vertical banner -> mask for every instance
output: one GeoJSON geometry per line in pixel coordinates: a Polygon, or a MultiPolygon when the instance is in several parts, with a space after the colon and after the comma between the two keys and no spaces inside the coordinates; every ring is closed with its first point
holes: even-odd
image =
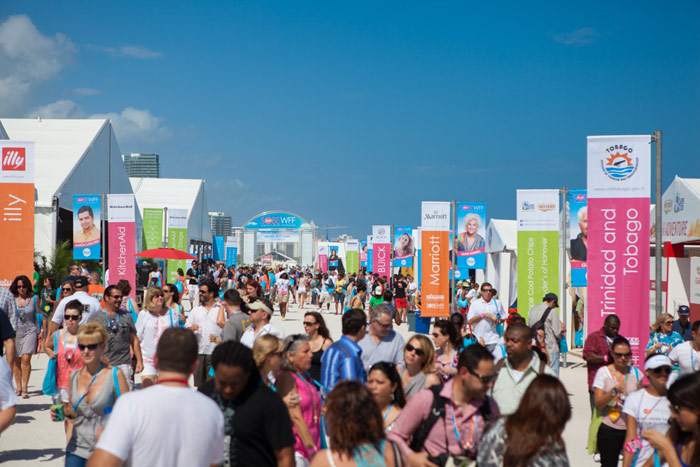
{"type": "Polygon", "coordinates": [[[372,251],[373,257],[372,259],[374,272],[377,273],[380,278],[386,277],[387,279],[391,279],[391,266],[390,262],[391,250],[391,227],[387,225],[373,225],[373,242],[372,251]]]}
{"type": "Polygon", "coordinates": [[[456,247],[457,265],[460,268],[475,269],[485,269],[485,252],[486,244],[485,240],[486,232],[486,203],[467,203],[461,202],[457,204],[457,224],[454,228],[456,235],[455,245],[456,247]]]}
{"type": "Polygon", "coordinates": [[[13,279],[18,275],[25,275],[32,278],[34,255],[34,209],[35,199],[34,176],[35,163],[34,142],[2,140],[0,144],[1,163],[0,176],[0,204],[2,211],[0,233],[0,243],[5,246],[0,250],[0,286],[9,287],[13,279]]]}
{"type": "Polygon", "coordinates": [[[571,287],[586,287],[587,283],[587,256],[588,234],[587,195],[586,190],[570,190],[568,200],[569,208],[569,216],[568,237],[570,241],[571,273],[571,287]]]}
{"type": "Polygon", "coordinates": [[[144,208],[143,213],[143,230],[145,245],[145,249],[161,248],[163,245],[163,208],[144,208]]]}
{"type": "Polygon", "coordinates": [[[631,136],[592,136],[587,138],[587,179],[589,231],[587,263],[589,272],[588,281],[587,319],[589,333],[601,328],[607,315],[617,314],[621,321],[620,334],[628,338],[631,344],[632,364],[639,367],[643,365],[645,349],[649,334],[649,303],[648,299],[649,263],[650,198],[651,182],[651,139],[649,135],[631,136]]]}
{"type": "Polygon", "coordinates": [[[414,241],[412,233],[413,231],[412,227],[406,226],[396,226],[394,233],[394,267],[413,267],[413,258],[415,251],[414,241]]]}
{"type": "Polygon", "coordinates": [[[213,260],[219,262],[223,262],[225,259],[225,236],[213,236],[213,260]]]}
{"type": "Polygon", "coordinates": [[[73,195],[73,258],[81,260],[99,260],[101,257],[101,195],[73,195]]]}
{"type": "Polygon", "coordinates": [[[416,259],[417,265],[416,263],[415,279],[417,282],[418,290],[421,291],[421,232],[420,228],[413,230],[413,236],[415,240],[416,255],[416,259]]]}
{"type": "Polygon", "coordinates": [[[338,269],[339,265],[339,254],[338,256],[339,247],[336,245],[329,245],[329,249],[328,266],[329,270],[333,271],[338,269]]]}
{"type": "Polygon", "coordinates": [[[227,268],[233,266],[237,266],[238,242],[237,238],[229,236],[225,237],[225,263],[227,268]]]}
{"type": "Polygon", "coordinates": [[[322,274],[328,272],[328,252],[329,252],[327,244],[318,244],[318,266],[322,274]]]}
{"type": "Polygon", "coordinates": [[[449,238],[451,202],[422,202],[421,211],[421,239],[420,243],[422,248],[421,261],[422,290],[421,294],[422,308],[422,317],[448,317],[450,304],[449,291],[449,238]]]}
{"type": "Polygon", "coordinates": [[[132,285],[132,296],[135,297],[136,283],[135,270],[135,203],[133,194],[107,194],[108,249],[109,285],[115,285],[121,280],[126,280],[132,285]]]}
{"type": "Polygon", "coordinates": [[[367,240],[360,240],[360,251],[359,255],[360,265],[362,267],[367,267],[368,249],[368,244],[367,240]]]}
{"type": "Polygon", "coordinates": [[[517,241],[518,255],[517,268],[518,312],[526,319],[530,309],[542,302],[543,297],[548,293],[559,293],[559,231],[560,227],[559,202],[559,190],[517,190],[517,241]]]}
{"type": "Polygon", "coordinates": [[[358,240],[353,239],[349,239],[346,243],[346,251],[347,273],[350,274],[357,273],[359,264],[358,262],[359,252],[359,244],[358,240]]]}
{"type": "Polygon", "coordinates": [[[373,273],[374,272],[373,261],[373,235],[372,237],[371,235],[367,237],[367,247],[368,245],[367,254],[367,272],[373,273]]]}
{"type": "Polygon", "coordinates": [[[690,257],[690,274],[689,276],[690,280],[689,295],[690,321],[693,322],[700,319],[700,257],[690,257]]]}
{"type": "MultiPolygon", "coordinates": [[[[187,221],[188,213],[187,209],[168,209],[168,247],[183,251],[188,251],[187,244],[187,221]]],[[[167,271],[167,283],[174,283],[177,279],[177,271],[179,267],[186,271],[186,260],[168,260],[167,271]]]]}

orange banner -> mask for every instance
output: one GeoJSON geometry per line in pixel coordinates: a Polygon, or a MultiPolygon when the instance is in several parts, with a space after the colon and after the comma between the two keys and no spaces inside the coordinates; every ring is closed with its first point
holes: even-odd
{"type": "Polygon", "coordinates": [[[422,277],[421,288],[422,317],[436,317],[445,318],[449,317],[449,231],[421,231],[421,273],[422,277]]]}

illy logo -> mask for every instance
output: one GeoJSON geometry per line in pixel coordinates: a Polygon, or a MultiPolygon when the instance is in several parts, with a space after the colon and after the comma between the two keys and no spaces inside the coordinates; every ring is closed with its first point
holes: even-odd
{"type": "Polygon", "coordinates": [[[4,147],[2,150],[2,171],[26,171],[26,161],[25,148],[20,148],[4,147]]]}

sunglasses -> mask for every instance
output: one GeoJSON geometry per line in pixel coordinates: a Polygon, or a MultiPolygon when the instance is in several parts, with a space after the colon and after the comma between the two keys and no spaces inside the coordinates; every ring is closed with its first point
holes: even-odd
{"type": "Polygon", "coordinates": [[[491,293],[492,291],[492,289],[483,289],[480,291],[487,293],[491,293]]]}
{"type": "Polygon", "coordinates": [[[164,298],[164,295],[162,294],[156,294],[155,296],[154,294],[152,298],[164,298]]]}
{"type": "Polygon", "coordinates": [[[66,292],[70,292],[73,290],[70,288],[62,288],[62,291],[66,292]]]}
{"type": "Polygon", "coordinates": [[[100,343],[88,344],[78,344],[78,348],[82,351],[86,350],[87,349],[91,351],[93,351],[97,349],[100,344],[101,346],[101,341],[100,343]]]}
{"type": "Polygon", "coordinates": [[[308,322],[304,321],[303,324],[305,326],[312,326],[317,324],[319,323],[313,322],[308,322]]]}
{"type": "Polygon", "coordinates": [[[474,371],[467,368],[468,372],[470,373],[478,378],[482,383],[486,385],[492,383],[497,378],[498,374],[489,375],[485,376],[479,374],[474,371]]]}
{"type": "Polygon", "coordinates": [[[432,333],[432,336],[435,338],[442,336],[442,334],[437,332],[433,332],[435,333],[432,333]]]}
{"type": "Polygon", "coordinates": [[[20,289],[26,289],[29,288],[25,285],[17,285],[17,288],[20,289]]]}
{"type": "Polygon", "coordinates": [[[632,356],[632,354],[631,352],[621,353],[617,352],[613,352],[613,355],[619,357],[623,357],[628,358],[632,356]]]}
{"type": "Polygon", "coordinates": [[[111,295],[110,297],[115,300],[118,300],[123,299],[123,296],[121,295],[111,295]]]}
{"type": "Polygon", "coordinates": [[[672,371],[670,367],[666,366],[662,366],[662,367],[651,369],[655,376],[656,375],[669,375],[672,371]]]}
{"type": "Polygon", "coordinates": [[[673,321],[671,320],[672,321],[667,321],[662,324],[670,325],[673,325],[673,321]]]}
{"type": "Polygon", "coordinates": [[[412,344],[407,344],[405,348],[406,351],[411,352],[416,352],[414,353],[419,356],[423,356],[426,354],[425,353],[421,348],[417,348],[411,345],[412,344]]]}
{"type": "Polygon", "coordinates": [[[78,321],[81,319],[80,315],[66,315],[68,314],[64,315],[64,319],[67,321],[74,320],[74,321],[78,321]]]}

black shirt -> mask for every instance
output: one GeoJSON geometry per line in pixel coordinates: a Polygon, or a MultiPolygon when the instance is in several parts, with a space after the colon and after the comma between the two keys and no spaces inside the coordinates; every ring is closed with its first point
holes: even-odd
{"type": "Polygon", "coordinates": [[[191,268],[187,270],[186,275],[191,277],[189,281],[190,286],[191,285],[197,285],[198,283],[197,277],[198,279],[201,273],[199,268],[195,269],[191,268]]]}
{"type": "Polygon", "coordinates": [[[3,349],[3,342],[8,339],[15,338],[16,335],[7,315],[3,310],[0,310],[0,357],[4,356],[3,349]]]}
{"type": "Polygon", "coordinates": [[[580,232],[576,238],[570,241],[570,253],[573,260],[583,261],[587,261],[587,248],[583,240],[583,236],[580,232]]]}
{"type": "MultiPolygon", "coordinates": [[[[232,421],[234,445],[232,450],[232,465],[261,467],[266,466],[276,467],[277,461],[274,452],[285,447],[294,447],[295,437],[292,428],[292,424],[287,407],[279,396],[263,383],[257,371],[252,371],[247,388],[232,402],[235,409],[232,421]]],[[[211,380],[198,389],[201,393],[213,398],[215,390],[215,381],[211,380]]],[[[229,426],[225,419],[225,427],[229,426]]],[[[230,435],[227,428],[227,435],[230,435]]]]}
{"type": "Polygon", "coordinates": [[[400,280],[395,282],[394,289],[394,297],[396,298],[405,299],[406,297],[406,282],[402,280],[400,280]]]}

